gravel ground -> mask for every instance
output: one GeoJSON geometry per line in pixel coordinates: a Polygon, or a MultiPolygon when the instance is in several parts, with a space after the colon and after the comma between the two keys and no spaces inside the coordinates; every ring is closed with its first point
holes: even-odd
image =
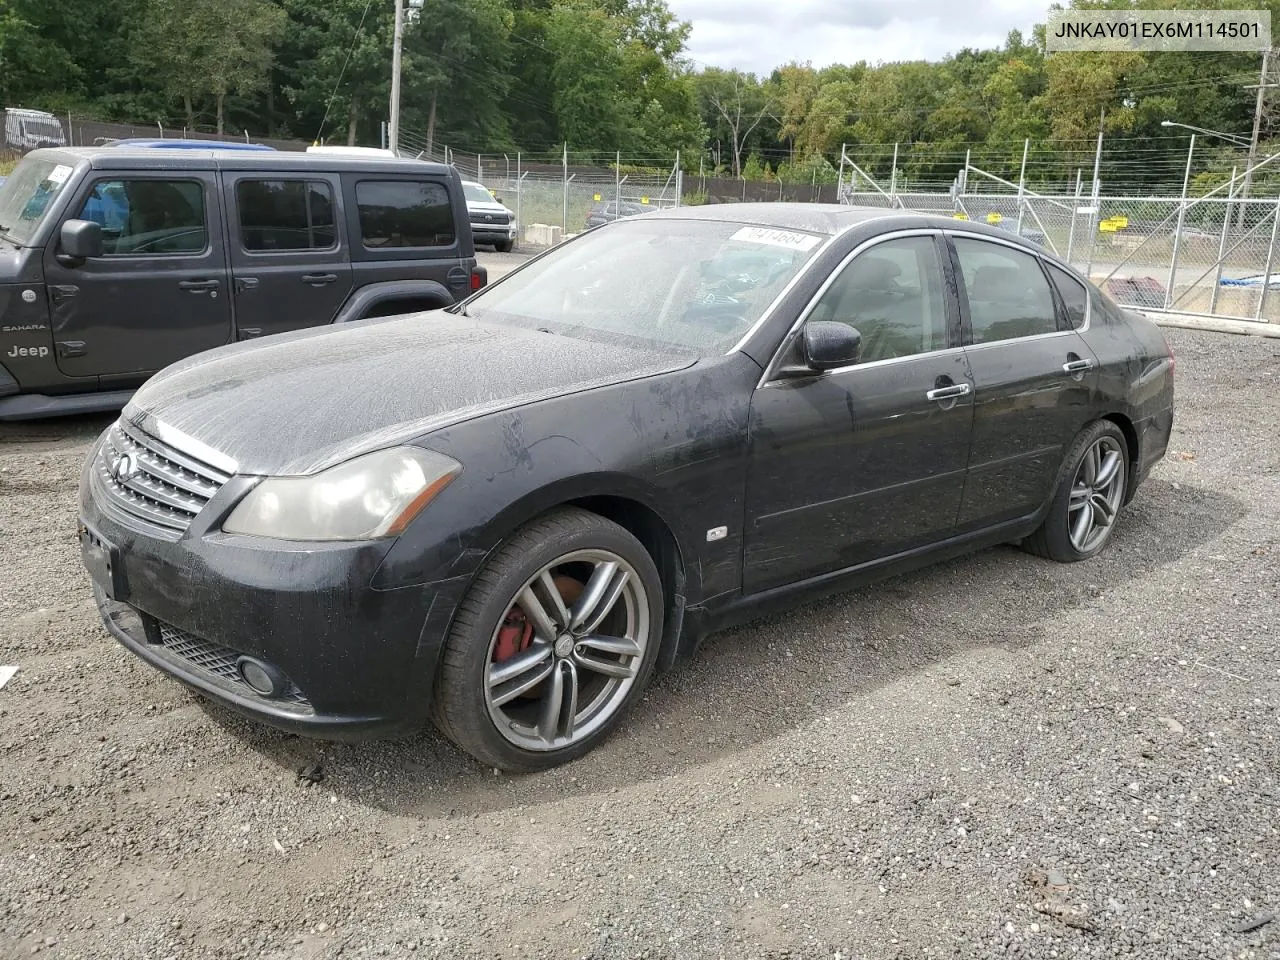
{"type": "Polygon", "coordinates": [[[74,540],[74,485],[85,446],[110,417],[0,427],[0,662],[22,668],[0,693],[0,957],[176,958],[392,956],[569,958],[1142,957],[1280,958],[1280,917],[1245,931],[1280,909],[1280,408],[1280,341],[1169,331],[1178,356],[1179,412],[1171,453],[1142,489],[1103,557],[1068,568],[1000,547],[713,637],[698,660],[658,679],[620,734],[586,759],[544,775],[511,778],[474,765],[435,735],[367,745],[327,745],[259,728],[202,701],[121,650],[96,622],[74,540]],[[314,785],[298,772],[319,766],[314,785]]]}

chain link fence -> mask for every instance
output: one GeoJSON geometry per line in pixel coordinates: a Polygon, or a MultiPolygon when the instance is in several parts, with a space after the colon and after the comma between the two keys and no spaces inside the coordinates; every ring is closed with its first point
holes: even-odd
{"type": "Polygon", "coordinates": [[[1222,183],[1198,196],[1190,193],[1191,163],[1187,163],[1181,195],[1107,194],[1097,188],[1086,191],[1084,177],[1078,173],[1073,192],[1043,193],[1028,189],[1024,173],[1017,183],[979,168],[966,159],[947,190],[899,190],[894,181],[886,188],[845,152],[840,169],[839,200],[845,204],[902,209],[988,223],[1031,239],[1073,265],[1122,305],[1147,310],[1192,313],[1263,322],[1280,323],[1280,197],[1259,196],[1258,175],[1280,155],[1267,156],[1250,168],[1235,167],[1222,183]],[[1256,181],[1251,197],[1244,195],[1250,178],[1256,181]]]}

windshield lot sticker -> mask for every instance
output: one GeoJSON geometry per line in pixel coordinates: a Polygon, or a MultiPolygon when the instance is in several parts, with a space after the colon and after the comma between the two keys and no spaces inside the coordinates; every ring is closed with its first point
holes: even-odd
{"type": "Polygon", "coordinates": [[[66,181],[72,171],[71,165],[56,165],[46,178],[48,182],[60,185],[66,181]]]}
{"type": "Polygon", "coordinates": [[[744,227],[732,235],[731,240],[785,248],[803,251],[809,251],[819,244],[819,238],[811,235],[783,230],[760,227],[744,227]]]}

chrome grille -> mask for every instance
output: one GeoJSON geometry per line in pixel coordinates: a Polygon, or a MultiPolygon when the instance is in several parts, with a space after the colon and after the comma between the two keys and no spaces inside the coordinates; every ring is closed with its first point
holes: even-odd
{"type": "Polygon", "coordinates": [[[108,431],[96,459],[96,475],[111,503],[128,514],[169,530],[182,532],[230,477],[209,465],[159,442],[119,420],[108,431]],[[131,476],[119,479],[114,465],[127,455],[136,468],[131,476]]]}
{"type": "MultiPolygon", "coordinates": [[[[261,696],[245,683],[235,666],[240,654],[234,650],[211,643],[163,622],[156,621],[161,646],[171,654],[192,666],[223,681],[233,684],[239,691],[256,697],[261,696]]],[[[284,694],[275,702],[307,708],[311,708],[311,702],[291,681],[284,694]]]]}

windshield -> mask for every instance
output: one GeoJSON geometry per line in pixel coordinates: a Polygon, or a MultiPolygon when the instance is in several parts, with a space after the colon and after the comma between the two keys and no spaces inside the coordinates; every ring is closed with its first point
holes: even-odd
{"type": "Polygon", "coordinates": [[[22,161],[8,178],[0,186],[0,231],[18,244],[29,243],[54,198],[62,189],[72,173],[72,166],[41,158],[28,157],[22,161]]]}
{"type": "Polygon", "coordinates": [[[641,218],[602,227],[543,257],[468,301],[465,310],[471,316],[574,336],[706,354],[727,351],[754,324],[825,238],[809,233],[727,222],[641,218]]]}
{"type": "Polygon", "coordinates": [[[485,203],[492,204],[496,202],[493,196],[486,188],[476,185],[464,185],[464,194],[467,201],[474,203],[485,203]]]}

